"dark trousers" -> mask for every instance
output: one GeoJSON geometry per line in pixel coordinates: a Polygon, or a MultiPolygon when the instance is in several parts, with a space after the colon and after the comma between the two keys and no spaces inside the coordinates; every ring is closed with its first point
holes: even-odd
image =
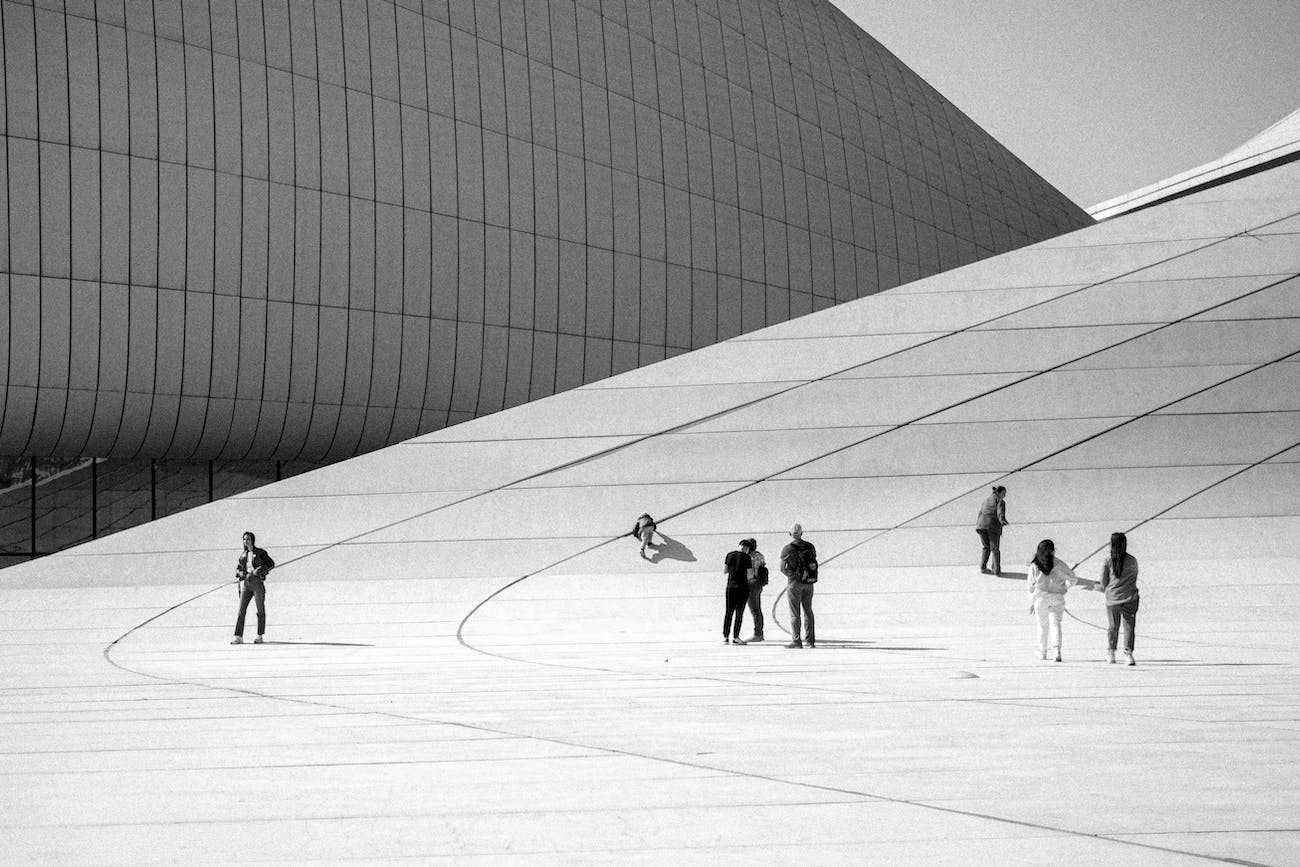
{"type": "Polygon", "coordinates": [[[991,562],[991,569],[994,573],[1001,574],[1000,540],[1001,534],[1001,528],[995,529],[977,529],[976,531],[982,542],[982,551],[980,567],[984,569],[991,562]]]}
{"type": "Polygon", "coordinates": [[[764,585],[750,583],[748,593],[748,606],[753,622],[754,634],[755,638],[762,638],[764,634],[764,619],[762,609],[761,596],[764,585]]]}
{"type": "Polygon", "coordinates": [[[736,638],[740,637],[744,613],[750,591],[747,586],[736,587],[728,585],[726,592],[726,611],[723,624],[723,631],[724,637],[730,635],[736,638]],[[733,629],[733,614],[734,616],[734,632],[733,629]]]}
{"type": "Polygon", "coordinates": [[[257,624],[257,635],[262,636],[265,632],[266,623],[265,604],[265,587],[263,579],[252,577],[244,579],[237,619],[234,634],[239,637],[243,636],[246,612],[251,599],[256,601],[257,624]]]}
{"type": "Polygon", "coordinates": [[[801,627],[806,630],[804,641],[809,644],[815,644],[814,617],[812,607],[812,598],[814,594],[815,584],[806,584],[799,581],[791,581],[787,586],[787,594],[789,601],[792,639],[800,642],[801,627]]]}
{"type": "Polygon", "coordinates": [[[1126,627],[1125,644],[1125,651],[1131,654],[1134,650],[1136,617],[1139,605],[1139,600],[1136,596],[1132,599],[1123,603],[1113,605],[1107,604],[1108,630],[1107,634],[1108,642],[1108,649],[1113,652],[1117,649],[1121,619],[1126,627]]]}

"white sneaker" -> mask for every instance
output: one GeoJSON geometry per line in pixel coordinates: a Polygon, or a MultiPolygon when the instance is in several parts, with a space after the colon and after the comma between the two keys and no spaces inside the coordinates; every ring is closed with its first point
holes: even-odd
{"type": "Polygon", "coordinates": [[[1113,664],[1116,662],[1115,651],[1109,649],[1106,653],[1106,659],[1108,663],[1113,664]]]}
{"type": "Polygon", "coordinates": [[[1132,653],[1126,651],[1125,656],[1127,660],[1127,666],[1135,666],[1136,664],[1132,653]]]}
{"type": "Polygon", "coordinates": [[[229,644],[235,645],[239,645],[244,643],[242,637],[236,636],[229,644]]]}
{"type": "Polygon", "coordinates": [[[744,645],[748,643],[746,641],[738,637],[734,637],[730,642],[734,645],[744,645]]]}
{"type": "Polygon", "coordinates": [[[264,643],[263,637],[260,635],[254,639],[253,644],[260,644],[264,643]]]}
{"type": "Polygon", "coordinates": [[[1054,657],[1054,661],[1058,663],[1062,662],[1062,658],[1061,653],[1059,649],[1057,649],[1054,657]]]}

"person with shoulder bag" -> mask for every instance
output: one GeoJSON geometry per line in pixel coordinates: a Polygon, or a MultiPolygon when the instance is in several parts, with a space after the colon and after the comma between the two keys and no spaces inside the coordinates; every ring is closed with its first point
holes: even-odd
{"type": "Polygon", "coordinates": [[[275,562],[265,550],[256,546],[254,533],[247,531],[243,535],[242,540],[244,549],[237,562],[236,574],[240,587],[240,601],[232,645],[242,644],[246,612],[251,600],[256,602],[257,622],[257,635],[253,643],[263,643],[266,626],[265,597],[265,580],[270,570],[275,567],[275,562]]]}
{"type": "Polygon", "coordinates": [[[781,570],[788,580],[786,591],[789,600],[792,641],[785,646],[791,649],[801,648],[806,644],[810,648],[815,647],[815,632],[812,600],[818,567],[815,546],[802,539],[803,527],[796,522],[790,529],[791,542],[785,545],[781,553],[781,570]],[[801,641],[801,628],[806,630],[805,637],[801,641]]]}
{"type": "Polygon", "coordinates": [[[761,598],[763,589],[769,582],[769,571],[766,565],[764,555],[758,550],[754,537],[747,540],[752,563],[748,578],[748,606],[752,617],[754,632],[748,641],[753,642],[764,642],[764,621],[761,598]]]}

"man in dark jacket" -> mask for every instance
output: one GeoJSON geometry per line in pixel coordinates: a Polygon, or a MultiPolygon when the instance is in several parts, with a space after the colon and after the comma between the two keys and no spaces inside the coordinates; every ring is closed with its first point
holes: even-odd
{"type": "Polygon", "coordinates": [[[983,502],[977,514],[976,531],[981,540],[982,548],[980,571],[984,574],[994,574],[1001,577],[1001,564],[1000,541],[1003,529],[1007,524],[1005,498],[1007,489],[1003,486],[994,486],[991,493],[983,502]]]}
{"type": "Polygon", "coordinates": [[[253,643],[263,643],[266,624],[265,603],[265,579],[267,574],[276,564],[265,550],[256,546],[254,532],[245,531],[242,538],[244,550],[237,562],[237,577],[241,584],[240,604],[235,629],[235,636],[231,644],[242,644],[246,612],[251,599],[256,601],[257,621],[257,636],[253,643]]]}
{"type": "Polygon", "coordinates": [[[801,648],[805,645],[801,638],[801,619],[806,622],[806,643],[808,647],[815,647],[815,633],[812,600],[816,577],[816,551],[812,544],[802,539],[803,528],[797,523],[790,528],[791,541],[782,549],[780,561],[781,572],[789,579],[786,591],[789,600],[792,640],[786,648],[801,648]]]}

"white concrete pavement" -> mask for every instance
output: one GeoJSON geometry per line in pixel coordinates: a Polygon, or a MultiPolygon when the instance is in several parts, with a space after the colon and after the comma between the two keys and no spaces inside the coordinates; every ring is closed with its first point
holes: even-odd
{"type": "Polygon", "coordinates": [[[423,862],[510,863],[1295,863],[1300,860],[1300,648],[1292,615],[1300,598],[1300,278],[1300,167],[1294,164],[1048,242],[159,521],[0,574],[0,859],[7,863],[423,862]],[[1142,565],[1137,667],[1105,664],[1102,599],[1083,588],[1071,591],[1062,664],[1034,660],[1023,566],[1042,537],[1094,579],[1109,532],[1120,529],[1142,565]],[[739,647],[721,644],[722,556],[747,535],[774,561],[791,520],[802,521],[821,555],[816,649],[783,649],[779,577],[765,594],[769,642],[739,647]],[[230,647],[234,562],[240,531],[252,528],[281,564],[269,579],[269,643],[230,647]],[[992,483],[1010,487],[1003,579],[978,573],[974,509],[992,483]],[[665,543],[648,562],[625,534],[643,508],[659,518],[665,543]]]}

